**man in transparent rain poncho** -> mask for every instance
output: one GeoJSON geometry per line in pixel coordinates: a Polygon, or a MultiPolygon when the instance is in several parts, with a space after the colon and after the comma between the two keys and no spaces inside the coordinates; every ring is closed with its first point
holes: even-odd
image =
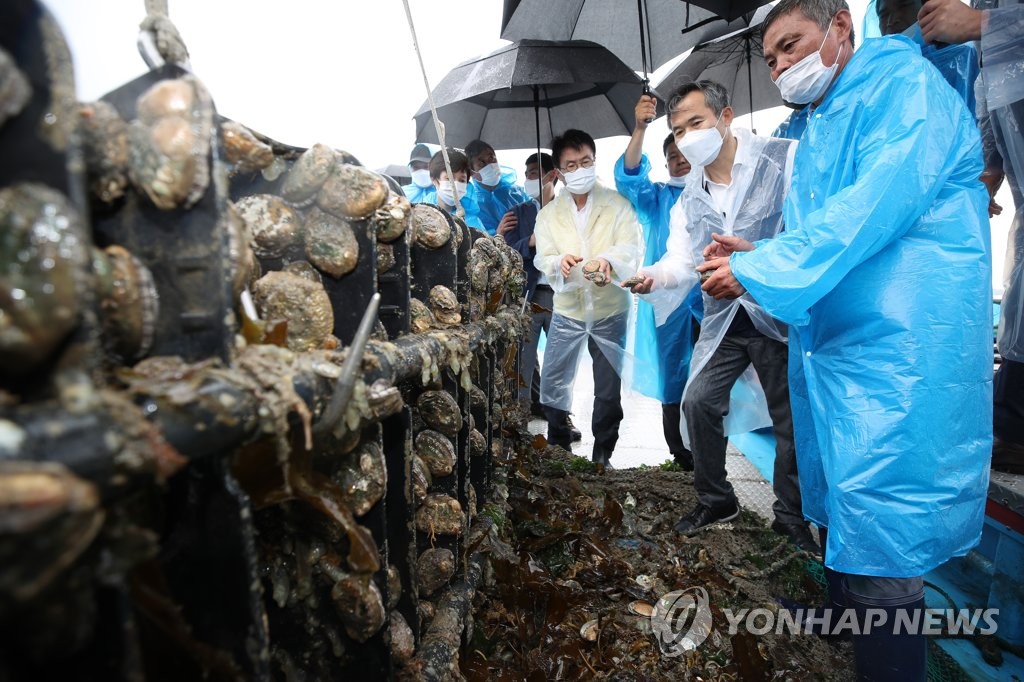
{"type": "MultiPolygon", "coordinates": [[[[698,495],[697,507],[675,525],[678,532],[692,534],[710,525],[735,518],[739,511],[735,493],[725,474],[727,433],[745,430],[725,421],[745,419],[755,409],[736,405],[734,386],[744,377],[736,391],[757,392],[757,381],[747,371],[753,365],[775,430],[776,446],[773,480],[775,495],[773,529],[804,549],[817,550],[802,513],[787,382],[786,329],[746,295],[734,301],[717,301],[705,295],[703,322],[690,364],[690,377],[683,392],[682,411],[694,464],[694,486],[698,495]]],[[[698,279],[696,266],[703,263],[705,250],[718,240],[741,238],[752,241],[774,238],[782,228],[782,204],[788,185],[795,142],[756,136],[743,129],[731,129],[733,115],[724,86],[707,80],[684,85],[670,100],[668,118],[679,149],[693,167],[683,192],[673,209],[666,254],[657,263],[641,270],[644,280],[632,288],[635,293],[654,293],[650,298],[660,324],[698,279]]]]}
{"type": "Polygon", "coordinates": [[[765,58],[784,100],[813,106],[795,156],[791,188],[784,207],[786,230],[774,239],[735,247],[736,253],[711,259],[700,269],[715,269],[703,288],[718,299],[748,294],[774,316],[790,325],[790,385],[805,515],[826,531],[824,560],[830,595],[862,627],[852,630],[857,680],[925,681],[927,632],[899,625],[923,620],[924,574],[978,543],[984,518],[992,427],[991,251],[979,132],[962,98],[922,56],[919,46],[902,35],[869,40],[854,53],[851,15],[844,0],[780,0],[763,24],[765,58]]]}
{"type": "Polygon", "coordinates": [[[642,252],[640,228],[631,204],[618,193],[596,182],[596,146],[591,136],[583,131],[571,129],[552,140],[552,156],[565,189],[538,213],[535,232],[536,252],[534,263],[554,290],[552,315],[545,352],[541,384],[541,399],[548,421],[548,443],[570,449],[571,439],[566,417],[572,403],[572,389],[581,352],[587,346],[593,362],[595,392],[592,427],[595,443],[591,460],[607,466],[617,442],[622,417],[620,376],[631,297],[613,281],[634,275],[642,252]]]}

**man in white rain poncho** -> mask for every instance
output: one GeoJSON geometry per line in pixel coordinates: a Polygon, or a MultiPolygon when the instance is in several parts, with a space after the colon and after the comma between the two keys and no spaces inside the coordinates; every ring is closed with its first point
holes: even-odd
{"type": "Polygon", "coordinates": [[[784,208],[786,231],[751,250],[712,260],[700,267],[716,269],[703,288],[716,298],[747,294],[790,327],[790,384],[805,514],[826,530],[825,567],[840,574],[840,595],[864,629],[852,631],[858,680],[924,681],[927,645],[923,630],[896,627],[898,623],[923,619],[923,575],[978,543],[984,518],[992,428],[991,255],[979,132],[962,98],[921,55],[919,46],[901,35],[872,39],[853,53],[852,19],[844,0],[781,0],[764,22],[764,55],[784,100],[813,107],[795,156],[793,181],[784,208]]]}
{"type": "Polygon", "coordinates": [[[548,441],[569,450],[572,440],[566,418],[572,402],[572,388],[580,354],[586,345],[593,360],[595,396],[592,423],[594,439],[593,461],[607,466],[618,439],[618,431],[622,416],[619,377],[631,297],[612,281],[634,275],[642,252],[639,223],[630,203],[618,193],[597,183],[595,163],[596,149],[592,137],[581,130],[569,130],[552,140],[552,155],[565,189],[538,213],[535,232],[536,249],[535,264],[554,290],[553,311],[545,352],[541,384],[541,399],[548,423],[548,441]]]}
{"type": "MultiPolygon", "coordinates": [[[[730,520],[738,515],[737,499],[726,475],[726,415],[730,413],[730,395],[734,385],[752,364],[760,381],[775,430],[776,446],[773,481],[775,495],[773,528],[804,549],[817,550],[802,513],[787,382],[786,329],[761,309],[749,296],[723,303],[704,296],[704,317],[691,362],[690,377],[683,392],[682,409],[694,463],[694,486],[698,495],[698,506],[675,525],[678,532],[690,535],[716,522],[730,520]]],[[[712,81],[700,81],[685,85],[669,100],[669,120],[678,148],[694,167],[673,210],[666,254],[655,264],[640,270],[646,279],[632,289],[637,293],[669,288],[684,293],[697,281],[696,265],[703,263],[703,251],[713,243],[712,235],[736,236],[753,241],[773,238],[782,228],[781,208],[788,183],[795,142],[756,136],[743,129],[731,130],[733,114],[725,87],[712,81]]],[[[651,301],[657,310],[664,295],[656,292],[651,301]]]]}

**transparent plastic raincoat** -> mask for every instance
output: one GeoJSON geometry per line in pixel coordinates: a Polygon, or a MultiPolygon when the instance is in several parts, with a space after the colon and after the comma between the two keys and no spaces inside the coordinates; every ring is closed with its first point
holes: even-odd
{"type": "MultiPolygon", "coordinates": [[[[635,338],[632,353],[634,364],[631,380],[632,387],[639,392],[666,404],[679,404],[689,372],[689,365],[695,340],[694,322],[699,323],[703,313],[701,290],[694,284],[686,298],[662,326],[656,326],[654,310],[649,301],[640,300],[636,311],[635,338]]],[[[682,188],[650,180],[651,165],[646,154],[642,154],[640,166],[631,173],[625,170],[623,154],[617,161],[614,168],[616,188],[634,206],[642,227],[645,247],[643,261],[644,266],[652,265],[665,254],[670,222],[670,211],[682,192],[682,188]]]]}
{"type": "Polygon", "coordinates": [[[523,187],[516,184],[517,176],[514,170],[501,165],[501,178],[498,185],[492,190],[485,189],[473,178],[470,183],[476,206],[476,214],[488,234],[494,235],[501,219],[513,206],[532,200],[523,187]]]}
{"type": "Polygon", "coordinates": [[[791,190],[785,205],[786,232],[749,252],[733,254],[730,265],[736,278],[769,313],[790,324],[790,386],[804,513],[811,521],[828,527],[827,563],[833,569],[854,574],[893,577],[917,577],[977,544],[984,516],[992,426],[991,273],[986,191],[978,180],[981,169],[979,136],[970,112],[934,69],[925,68],[916,46],[902,36],[867,41],[852,58],[813,113],[797,150],[791,190]]]}
{"type": "Polygon", "coordinates": [[[584,231],[578,230],[576,220],[577,211],[571,194],[565,189],[538,214],[535,232],[536,240],[535,266],[546,276],[554,292],[554,311],[545,348],[541,388],[541,403],[567,412],[571,409],[573,387],[580,354],[592,338],[613,367],[621,371],[625,353],[625,336],[632,295],[616,283],[636,273],[643,247],[636,215],[628,201],[613,190],[598,184],[590,192],[590,214],[584,231]],[[607,259],[612,269],[612,281],[601,287],[583,277],[583,264],[594,257],[607,259]],[[560,270],[561,257],[571,253],[584,259],[573,268],[568,278],[563,277],[560,270]],[[560,371],[549,371],[556,366],[560,371]]]}
{"type": "MultiPolygon", "coordinates": [[[[640,270],[655,280],[655,291],[645,296],[652,304],[658,324],[662,324],[699,279],[695,267],[704,262],[703,249],[712,241],[711,234],[735,235],[754,242],[775,237],[783,227],[782,210],[795,143],[788,140],[755,136],[743,128],[733,130],[738,142],[732,175],[737,198],[727,225],[703,185],[703,168],[694,167],[679,199],[671,210],[671,229],[665,256],[656,263],[640,270]]],[[[735,300],[716,300],[702,293],[704,314],[700,334],[693,352],[689,372],[691,380],[705,367],[727,332],[740,306],[745,309],[756,329],[767,337],[785,342],[787,337],[786,326],[772,318],[748,293],[735,300]]],[[[771,425],[765,397],[752,365],[744,373],[731,391],[729,412],[724,423],[726,435],[735,435],[771,425]]],[[[684,440],[689,448],[687,430],[682,428],[684,440]]]]}

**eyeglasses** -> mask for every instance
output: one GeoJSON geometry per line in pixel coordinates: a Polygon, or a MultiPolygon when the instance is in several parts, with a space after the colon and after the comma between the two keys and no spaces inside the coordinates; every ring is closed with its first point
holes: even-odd
{"type": "Polygon", "coordinates": [[[595,160],[592,156],[588,156],[576,161],[571,161],[565,164],[560,170],[564,173],[571,173],[581,168],[588,169],[594,165],[595,160]]]}

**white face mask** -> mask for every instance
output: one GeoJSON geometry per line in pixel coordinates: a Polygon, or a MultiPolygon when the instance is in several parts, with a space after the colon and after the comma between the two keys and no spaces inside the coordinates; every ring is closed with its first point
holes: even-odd
{"type": "Polygon", "coordinates": [[[705,166],[713,162],[718,156],[724,141],[722,133],[718,130],[717,126],[721,119],[720,115],[713,128],[690,130],[681,137],[676,139],[676,145],[680,152],[693,166],[705,166]]]}
{"type": "Polygon", "coordinates": [[[817,101],[824,95],[835,76],[843,46],[841,44],[835,62],[832,66],[825,66],[821,58],[821,51],[828,37],[832,22],[830,21],[821,45],[817,51],[808,55],[781,74],[775,82],[779,89],[783,100],[795,104],[805,105],[817,101]]]}
{"type": "Polygon", "coordinates": [[[667,184],[674,187],[683,187],[685,184],[687,176],[683,175],[684,176],[670,176],[668,180],[667,184]]]}
{"type": "Polygon", "coordinates": [[[495,163],[491,163],[483,167],[477,171],[480,177],[481,184],[488,186],[495,186],[499,184],[501,177],[501,170],[499,164],[495,163]]]}
{"type": "Polygon", "coordinates": [[[596,168],[593,165],[589,168],[579,168],[575,171],[562,174],[567,188],[571,193],[580,195],[589,193],[596,183],[596,168]]]}
{"type": "Polygon", "coordinates": [[[540,196],[541,190],[540,179],[526,179],[524,183],[524,188],[528,195],[535,199],[540,196]]]}
{"type": "MultiPolygon", "coordinates": [[[[448,206],[455,206],[455,199],[453,194],[452,183],[447,180],[441,180],[437,189],[438,198],[448,206]]],[[[468,187],[468,183],[456,181],[455,186],[458,192],[460,199],[465,197],[468,187]]]]}
{"type": "Polygon", "coordinates": [[[429,170],[423,169],[421,170],[417,170],[411,171],[411,180],[418,188],[429,188],[432,184],[430,177],[429,170]]]}

